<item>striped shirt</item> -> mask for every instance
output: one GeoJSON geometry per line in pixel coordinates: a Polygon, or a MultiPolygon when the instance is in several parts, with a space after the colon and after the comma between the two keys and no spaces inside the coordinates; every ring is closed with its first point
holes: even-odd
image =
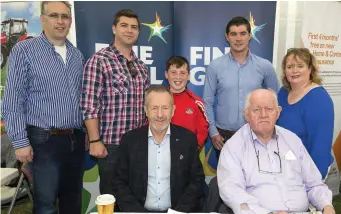
{"type": "Polygon", "coordinates": [[[81,108],[84,120],[98,118],[99,124],[100,138],[104,144],[114,144],[118,145],[122,135],[126,132],[144,125],[146,121],[145,113],[143,108],[144,104],[145,92],[150,86],[150,81],[146,66],[142,60],[138,59],[132,50],[131,55],[130,66],[127,60],[120,51],[111,44],[110,46],[102,49],[93,55],[86,63],[83,74],[83,81],[81,101],[81,108]],[[136,72],[136,76],[133,77],[132,72],[133,68],[136,72]]]}
{"type": "Polygon", "coordinates": [[[79,107],[79,102],[81,90],[81,84],[84,59],[82,53],[67,40],[66,41],[67,55],[65,64],[62,58],[56,51],[52,43],[42,34],[38,37],[23,41],[16,44],[11,51],[8,62],[5,92],[2,108],[2,113],[8,135],[12,142],[15,149],[22,148],[30,145],[27,136],[26,128],[28,124],[46,129],[55,128],[60,129],[77,128],[81,128],[83,124],[81,113],[79,107]]]}

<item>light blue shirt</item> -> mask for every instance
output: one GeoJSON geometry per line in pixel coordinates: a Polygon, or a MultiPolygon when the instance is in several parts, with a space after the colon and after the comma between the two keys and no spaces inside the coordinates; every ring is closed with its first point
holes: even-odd
{"type": "Polygon", "coordinates": [[[148,133],[148,179],[147,194],[145,203],[144,207],[149,210],[156,211],[161,211],[168,210],[171,206],[170,181],[171,160],[170,141],[170,125],[161,143],[159,145],[156,141],[150,129],[148,133]]]}
{"type": "Polygon", "coordinates": [[[231,207],[235,214],[245,213],[260,214],[283,211],[290,212],[306,212],[310,203],[320,211],[327,205],[332,205],[332,193],[322,181],[322,176],[306,150],[299,137],[287,130],[278,126],[275,127],[276,132],[276,136],[267,144],[262,143],[251,130],[249,124],[245,124],[237,133],[225,143],[221,153],[218,165],[217,174],[220,196],[227,206],[231,207]],[[241,204],[247,204],[249,211],[245,211],[241,209],[241,204]],[[256,155],[259,151],[259,165],[256,155]]]}
{"type": "Polygon", "coordinates": [[[212,61],[207,68],[206,73],[203,95],[203,99],[210,126],[210,136],[212,137],[218,133],[216,126],[222,129],[227,130],[235,131],[237,130],[246,123],[242,113],[244,108],[246,97],[249,93],[256,89],[263,88],[269,88],[273,90],[277,93],[279,88],[278,80],[274,68],[270,62],[249,52],[250,53],[241,66],[238,61],[234,59],[230,52],[212,61]]]}

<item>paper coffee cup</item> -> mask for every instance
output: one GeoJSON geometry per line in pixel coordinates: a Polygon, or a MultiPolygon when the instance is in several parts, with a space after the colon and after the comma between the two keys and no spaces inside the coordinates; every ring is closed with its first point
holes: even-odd
{"type": "Polygon", "coordinates": [[[98,196],[95,202],[97,206],[97,208],[98,214],[113,214],[114,210],[114,204],[116,200],[114,196],[110,194],[105,194],[98,196]]]}

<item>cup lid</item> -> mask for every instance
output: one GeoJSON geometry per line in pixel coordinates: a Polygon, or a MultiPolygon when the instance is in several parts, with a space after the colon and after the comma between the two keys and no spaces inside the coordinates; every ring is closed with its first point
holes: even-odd
{"type": "Polygon", "coordinates": [[[104,194],[99,196],[98,196],[95,202],[98,205],[106,205],[115,203],[116,200],[114,196],[110,194],[104,194]]]}

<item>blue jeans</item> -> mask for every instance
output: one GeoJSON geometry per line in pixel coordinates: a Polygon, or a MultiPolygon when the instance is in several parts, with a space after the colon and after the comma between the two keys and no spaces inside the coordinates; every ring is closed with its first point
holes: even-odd
{"type": "Polygon", "coordinates": [[[75,129],[76,131],[71,135],[52,135],[47,131],[37,127],[29,126],[27,129],[29,141],[33,149],[33,163],[32,161],[34,202],[33,211],[34,214],[72,214],[80,214],[81,212],[82,178],[83,180],[85,157],[84,159],[85,133],[81,130],[75,129]],[[58,198],[58,209],[55,205],[58,198]]]}

